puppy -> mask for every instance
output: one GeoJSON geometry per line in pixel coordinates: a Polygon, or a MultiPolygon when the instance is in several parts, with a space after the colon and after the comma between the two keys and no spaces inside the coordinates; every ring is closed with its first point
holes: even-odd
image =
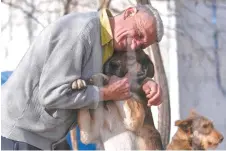
{"type": "Polygon", "coordinates": [[[168,150],[200,150],[215,149],[223,140],[223,136],[215,129],[213,124],[210,120],[205,117],[198,114],[194,111],[191,111],[190,115],[187,119],[183,120],[179,120],[175,122],[175,125],[179,127],[176,133],[173,137],[171,142],[167,147],[168,150]]]}
{"type": "Polygon", "coordinates": [[[154,68],[153,64],[147,55],[141,50],[135,52],[114,52],[113,56],[104,64],[103,73],[105,74],[100,74],[94,75],[91,79],[85,80],[77,79],[72,85],[72,89],[77,90],[86,87],[87,84],[93,84],[98,86],[102,86],[108,82],[110,76],[114,75],[119,77],[123,77],[128,71],[132,76],[131,81],[131,85],[130,89],[132,93],[132,97],[130,99],[121,101],[109,101],[104,104],[100,104],[96,110],[79,109],[78,113],[78,124],[80,128],[81,137],[81,141],[86,144],[91,143],[95,143],[95,140],[101,139],[103,142],[107,140],[111,137],[120,133],[127,130],[134,132],[135,137],[134,139],[135,149],[146,149],[150,150],[155,149],[163,149],[160,135],[156,128],[155,128],[150,108],[147,107],[147,102],[146,97],[142,89],[143,83],[151,79],[154,75],[154,68]]]}

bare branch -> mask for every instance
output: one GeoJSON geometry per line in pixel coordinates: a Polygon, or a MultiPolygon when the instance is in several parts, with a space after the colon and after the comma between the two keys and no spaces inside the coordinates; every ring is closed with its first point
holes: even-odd
{"type": "Polygon", "coordinates": [[[15,4],[8,2],[7,2],[4,0],[2,0],[2,2],[10,7],[12,7],[20,10],[21,11],[29,17],[31,18],[37,23],[43,27],[45,26],[36,18],[32,15],[33,14],[25,10],[19,6],[15,4]]]}

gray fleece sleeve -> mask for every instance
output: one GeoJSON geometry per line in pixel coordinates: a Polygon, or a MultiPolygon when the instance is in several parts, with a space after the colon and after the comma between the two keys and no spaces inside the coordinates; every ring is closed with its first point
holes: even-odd
{"type": "Polygon", "coordinates": [[[47,108],[73,109],[76,109],[84,107],[92,109],[96,108],[99,102],[100,98],[100,91],[98,87],[94,86],[89,86],[85,89],[80,91],[71,91],[70,87],[72,82],[76,79],[81,78],[82,67],[85,63],[83,57],[92,51],[87,41],[82,36],[78,36],[75,41],[73,38],[69,38],[63,35],[58,39],[55,45],[54,43],[56,40],[52,40],[52,44],[54,47],[51,54],[47,60],[44,66],[43,71],[40,78],[39,87],[39,100],[44,107],[47,108]]]}

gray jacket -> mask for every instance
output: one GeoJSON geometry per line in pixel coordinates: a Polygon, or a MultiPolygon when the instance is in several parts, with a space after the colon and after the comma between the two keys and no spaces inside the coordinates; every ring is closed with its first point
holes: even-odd
{"type": "Polygon", "coordinates": [[[100,33],[99,12],[91,12],[89,13],[73,13],[62,17],[45,28],[30,47],[16,69],[5,84],[1,88],[1,121],[2,125],[1,134],[4,137],[19,141],[25,142],[39,148],[48,150],[53,148],[58,141],[64,138],[71,126],[76,120],[76,114],[74,109],[85,107],[95,109],[100,101],[99,90],[97,86],[88,86],[87,89],[77,92],[70,91],[71,84],[75,79],[82,78],[88,78],[92,75],[102,71],[102,51],[100,33]]]}

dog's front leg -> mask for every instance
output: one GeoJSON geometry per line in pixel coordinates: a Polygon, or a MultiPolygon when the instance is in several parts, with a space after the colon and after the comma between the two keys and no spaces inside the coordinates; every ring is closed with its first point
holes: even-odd
{"type": "Polygon", "coordinates": [[[93,143],[94,141],[98,136],[98,132],[99,130],[94,128],[97,126],[95,126],[96,122],[91,118],[89,109],[80,109],[78,112],[78,124],[80,131],[80,138],[82,143],[86,144],[93,143]]]}
{"type": "Polygon", "coordinates": [[[97,139],[98,141],[98,137],[100,137],[100,131],[101,127],[103,124],[103,105],[100,103],[98,106],[98,108],[94,110],[84,109],[80,109],[78,112],[78,123],[80,130],[81,141],[85,144],[94,143],[95,143],[97,139]]]}
{"type": "Polygon", "coordinates": [[[138,82],[137,80],[133,80],[131,84],[130,90],[132,94],[132,97],[129,99],[118,102],[116,102],[117,108],[118,108],[123,119],[124,124],[126,128],[127,129],[131,131],[136,131],[143,126],[144,121],[145,117],[145,110],[144,105],[146,105],[146,98],[144,93],[142,89],[142,85],[143,83],[149,81],[147,80],[151,80],[151,78],[146,78],[142,81],[144,82],[138,82]]]}
{"type": "Polygon", "coordinates": [[[129,99],[117,102],[116,101],[117,108],[118,108],[123,119],[124,125],[126,128],[127,129],[131,131],[136,131],[142,127],[144,123],[145,117],[145,109],[144,105],[148,104],[145,102],[147,101],[144,93],[142,89],[142,85],[146,82],[153,79],[146,77],[142,82],[132,81],[131,88],[132,97],[129,99]]]}
{"type": "Polygon", "coordinates": [[[125,100],[121,101],[117,101],[116,104],[117,107],[123,120],[123,121],[125,128],[131,131],[136,131],[143,126],[145,116],[145,112],[143,106],[140,102],[135,100],[134,98],[132,98],[125,100]]]}
{"type": "Polygon", "coordinates": [[[164,149],[162,143],[161,137],[160,134],[156,128],[152,125],[150,125],[144,124],[144,126],[136,132],[137,138],[136,147],[137,145],[137,150],[162,150],[164,149]]]}
{"type": "Polygon", "coordinates": [[[80,138],[83,143],[86,144],[90,143],[92,139],[92,135],[90,134],[92,127],[92,118],[91,120],[89,109],[80,109],[78,112],[78,124],[80,131],[80,138]]]}
{"type": "MultiPolygon", "coordinates": [[[[81,141],[85,144],[91,143],[95,141],[99,136],[99,133],[103,118],[101,118],[103,115],[103,105],[99,103],[99,104],[98,108],[91,113],[91,110],[87,109],[79,109],[78,112],[78,124],[80,129],[81,141]]],[[[72,90],[77,91],[83,89],[85,89],[88,85],[92,85],[101,86],[107,84],[109,79],[108,76],[105,75],[101,73],[99,73],[94,75],[89,79],[87,80],[77,79],[72,83],[71,88],[72,90]]]]}

